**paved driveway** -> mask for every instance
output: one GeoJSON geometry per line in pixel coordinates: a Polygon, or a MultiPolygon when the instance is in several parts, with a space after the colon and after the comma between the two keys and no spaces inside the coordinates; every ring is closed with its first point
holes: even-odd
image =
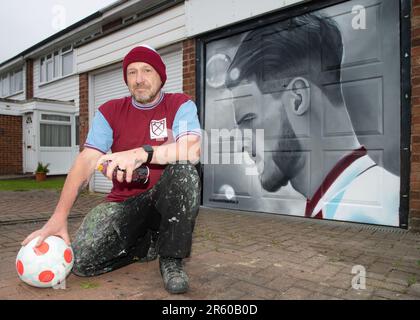
{"type": "MultiPolygon", "coordinates": [[[[157,260],[147,263],[136,263],[107,274],[91,278],[81,278],[71,274],[67,279],[64,289],[42,289],[30,287],[19,280],[15,270],[15,258],[22,240],[31,232],[41,227],[50,215],[58,200],[59,193],[50,190],[23,192],[0,192],[0,299],[306,299],[420,299],[420,235],[393,228],[381,228],[356,224],[331,222],[276,215],[201,208],[194,235],[192,255],[186,262],[186,269],[190,277],[190,291],[183,295],[174,296],[166,292],[163,287],[157,260]]],[[[74,234],[86,213],[93,207],[103,201],[103,195],[93,194],[81,194],[69,219],[69,234],[74,234]]]]}

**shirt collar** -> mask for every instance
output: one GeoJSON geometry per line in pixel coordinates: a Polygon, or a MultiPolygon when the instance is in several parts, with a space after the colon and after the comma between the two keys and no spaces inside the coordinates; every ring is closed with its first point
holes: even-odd
{"type": "Polygon", "coordinates": [[[151,103],[147,104],[141,104],[134,99],[134,97],[132,97],[132,104],[135,108],[143,110],[148,110],[152,109],[162,102],[162,101],[164,97],[164,93],[161,89],[160,94],[160,95],[156,102],[151,103]]]}

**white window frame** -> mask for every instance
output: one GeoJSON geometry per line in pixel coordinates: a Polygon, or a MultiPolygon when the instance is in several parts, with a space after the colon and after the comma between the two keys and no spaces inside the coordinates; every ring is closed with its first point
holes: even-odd
{"type": "Polygon", "coordinates": [[[75,74],[75,57],[74,50],[72,45],[67,45],[58,50],[54,50],[46,55],[40,57],[39,64],[40,75],[39,76],[39,83],[44,84],[52,82],[62,78],[70,76],[75,74]],[[63,75],[63,56],[70,53],[72,54],[72,70],[69,74],[63,75]],[[51,61],[52,63],[52,76],[53,77],[49,78],[47,72],[47,63],[51,61]],[[58,59],[55,59],[55,54],[58,53],[58,59]]]}
{"type": "Polygon", "coordinates": [[[50,150],[51,149],[70,149],[74,145],[74,141],[75,137],[73,137],[73,126],[72,115],[68,114],[62,114],[51,112],[42,112],[41,114],[40,112],[39,125],[39,130],[40,136],[39,140],[40,148],[45,150],[46,149],[50,150]],[[41,136],[41,130],[42,124],[49,124],[66,126],[70,127],[70,145],[68,146],[44,146],[42,145],[41,136]],[[55,120],[43,119],[43,115],[47,115],[62,116],[67,117],[70,119],[68,121],[62,120],[55,120]]]}

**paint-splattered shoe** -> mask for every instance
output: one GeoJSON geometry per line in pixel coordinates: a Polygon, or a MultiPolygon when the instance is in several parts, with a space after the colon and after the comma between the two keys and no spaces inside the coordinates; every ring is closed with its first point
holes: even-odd
{"type": "Polygon", "coordinates": [[[183,269],[182,260],[181,258],[162,257],[161,256],[159,260],[160,270],[163,280],[165,289],[170,293],[175,294],[185,293],[189,287],[189,281],[188,277],[186,273],[183,269]]]}

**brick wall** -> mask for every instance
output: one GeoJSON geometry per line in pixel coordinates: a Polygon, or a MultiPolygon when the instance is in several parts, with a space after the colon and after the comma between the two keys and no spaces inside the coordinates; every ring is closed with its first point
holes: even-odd
{"type": "Polygon", "coordinates": [[[183,41],[183,92],[191,97],[194,102],[196,98],[195,93],[196,88],[195,85],[196,78],[195,77],[196,55],[196,50],[195,39],[190,39],[183,41]]]}
{"type": "Polygon", "coordinates": [[[89,110],[88,105],[89,101],[88,100],[89,94],[88,77],[88,73],[84,73],[79,75],[79,119],[80,127],[79,125],[80,143],[80,152],[83,148],[83,146],[87,137],[88,132],[89,128],[89,110]]]}
{"type": "Polygon", "coordinates": [[[22,142],[22,116],[18,116],[0,115],[0,175],[11,174],[21,174],[23,171],[22,142]]]}
{"type": "Polygon", "coordinates": [[[25,69],[26,76],[25,89],[26,95],[26,99],[28,100],[33,98],[34,97],[33,82],[33,61],[32,59],[28,59],[27,61],[26,59],[26,71],[25,69]]]}
{"type": "Polygon", "coordinates": [[[420,0],[412,0],[412,11],[411,22],[412,26],[411,35],[411,54],[411,83],[412,87],[411,108],[411,158],[410,191],[409,218],[409,228],[412,229],[420,230],[420,0]]]}

